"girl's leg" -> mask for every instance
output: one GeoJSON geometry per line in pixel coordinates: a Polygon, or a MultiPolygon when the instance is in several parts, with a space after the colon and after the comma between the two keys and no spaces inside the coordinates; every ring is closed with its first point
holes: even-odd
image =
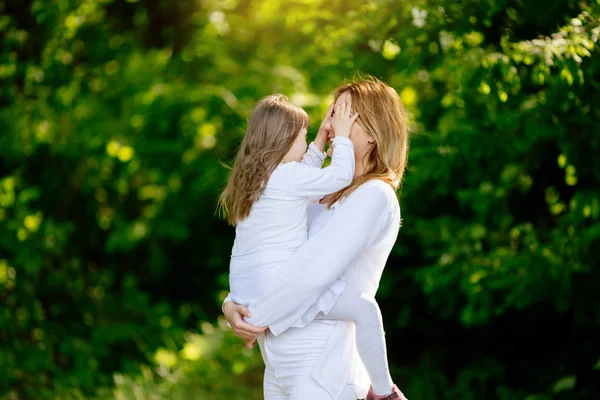
{"type": "Polygon", "coordinates": [[[356,326],[356,344],[358,352],[365,366],[371,380],[373,390],[377,395],[391,394],[393,383],[389,371],[381,312],[375,300],[366,296],[350,285],[347,285],[345,291],[340,295],[331,311],[327,315],[319,314],[316,319],[323,319],[346,320],[354,322],[356,326]]]}

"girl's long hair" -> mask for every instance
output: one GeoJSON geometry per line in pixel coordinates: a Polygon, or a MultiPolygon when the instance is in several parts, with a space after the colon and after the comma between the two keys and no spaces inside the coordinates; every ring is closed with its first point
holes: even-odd
{"type": "Polygon", "coordinates": [[[396,190],[401,183],[407,163],[408,148],[407,119],[403,105],[397,93],[393,88],[373,77],[366,77],[340,86],[336,91],[335,100],[343,93],[347,92],[351,95],[353,111],[360,113],[357,122],[371,137],[374,144],[370,150],[365,154],[366,171],[363,175],[355,178],[349,186],[335,193],[328,201],[328,207],[330,207],[341,198],[347,196],[368,180],[379,179],[388,183],[396,190]]]}
{"type": "Polygon", "coordinates": [[[219,198],[219,208],[223,216],[227,218],[229,224],[234,225],[246,218],[250,213],[252,207],[262,194],[270,176],[289,150],[302,128],[309,128],[309,117],[302,108],[292,103],[283,94],[275,94],[263,98],[254,109],[249,120],[247,129],[238,151],[226,186],[219,198]]]}

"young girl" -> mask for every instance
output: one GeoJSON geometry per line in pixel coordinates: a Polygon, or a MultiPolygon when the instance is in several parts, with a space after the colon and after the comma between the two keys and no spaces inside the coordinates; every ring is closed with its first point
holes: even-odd
{"type": "MultiPolygon", "coordinates": [[[[261,100],[253,111],[226,187],[218,201],[230,224],[236,225],[236,236],[232,251],[230,267],[230,293],[226,299],[250,307],[270,285],[272,276],[307,240],[306,210],[309,198],[320,198],[348,186],[352,182],[354,173],[354,148],[349,136],[358,114],[351,115],[351,103],[339,102],[329,108],[326,119],[330,118],[335,137],[332,142],[334,150],[331,163],[328,167],[320,169],[326,155],[312,142],[307,150],[306,137],[309,120],[304,110],[290,102],[282,95],[271,95],[261,100]]],[[[293,327],[304,327],[315,318],[353,321],[356,326],[357,348],[371,379],[373,393],[385,395],[396,391],[389,373],[381,315],[376,302],[362,295],[358,290],[340,280],[335,283],[293,327]]],[[[377,398],[397,399],[395,394],[377,398]]],[[[270,332],[277,335],[283,332],[270,332]]],[[[323,250],[328,250],[324,243],[323,250]]]]}

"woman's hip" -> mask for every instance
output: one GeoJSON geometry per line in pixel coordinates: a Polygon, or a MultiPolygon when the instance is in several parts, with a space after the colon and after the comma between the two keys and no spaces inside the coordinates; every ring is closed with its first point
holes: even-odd
{"type": "Polygon", "coordinates": [[[329,336],[333,329],[335,322],[329,321],[316,321],[303,328],[290,328],[284,333],[278,336],[269,333],[260,336],[258,341],[266,368],[272,370],[277,378],[281,380],[286,380],[291,379],[310,371],[317,363],[321,357],[329,336]]]}
{"type": "Polygon", "coordinates": [[[269,333],[259,337],[259,344],[265,363],[265,390],[269,386],[271,394],[274,390],[292,395],[297,392],[301,386],[306,386],[306,382],[297,383],[303,379],[313,382],[319,389],[329,393],[331,399],[338,400],[345,399],[346,386],[352,381],[350,367],[352,363],[353,347],[348,323],[343,321],[317,320],[302,328],[291,328],[279,336],[275,336],[269,333]]]}

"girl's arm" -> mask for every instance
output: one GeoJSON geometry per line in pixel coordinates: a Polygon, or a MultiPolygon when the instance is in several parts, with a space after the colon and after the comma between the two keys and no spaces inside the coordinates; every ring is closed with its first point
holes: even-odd
{"type": "Polygon", "coordinates": [[[358,113],[351,114],[351,102],[343,102],[334,104],[334,111],[331,105],[313,144],[315,152],[321,149],[315,142],[320,142],[328,135],[327,126],[333,129],[335,136],[332,143],[334,148],[331,165],[323,169],[311,167],[302,163],[292,163],[287,166],[284,185],[286,189],[295,195],[305,197],[320,196],[335,192],[349,185],[352,181],[355,167],[353,143],[349,138],[353,125],[358,117],[358,113]],[[335,111],[335,116],[331,114],[335,111]]]}
{"type": "Polygon", "coordinates": [[[357,189],[339,206],[326,226],[306,242],[284,266],[280,268],[272,281],[276,284],[264,293],[259,301],[249,307],[254,318],[246,319],[250,324],[257,326],[268,326],[275,335],[281,334],[299,320],[328,287],[341,276],[348,265],[366,248],[376,240],[387,224],[391,214],[388,197],[381,187],[370,185],[357,189]]]}
{"type": "Polygon", "coordinates": [[[310,143],[308,150],[303,158],[302,163],[320,168],[322,165],[326,157],[325,150],[326,142],[327,144],[330,128],[330,121],[334,108],[334,103],[331,103],[327,110],[313,142],[310,143]]]}
{"type": "Polygon", "coordinates": [[[285,189],[297,196],[303,197],[320,196],[335,192],[349,185],[352,181],[355,167],[354,152],[354,146],[351,140],[345,137],[335,137],[333,141],[334,150],[331,163],[327,168],[318,168],[300,163],[290,163],[286,168],[282,183],[285,189]]]}
{"type": "Polygon", "coordinates": [[[301,162],[303,164],[314,167],[321,168],[323,163],[326,158],[326,154],[319,149],[315,142],[311,142],[308,147],[308,149],[303,158],[301,162]]]}

